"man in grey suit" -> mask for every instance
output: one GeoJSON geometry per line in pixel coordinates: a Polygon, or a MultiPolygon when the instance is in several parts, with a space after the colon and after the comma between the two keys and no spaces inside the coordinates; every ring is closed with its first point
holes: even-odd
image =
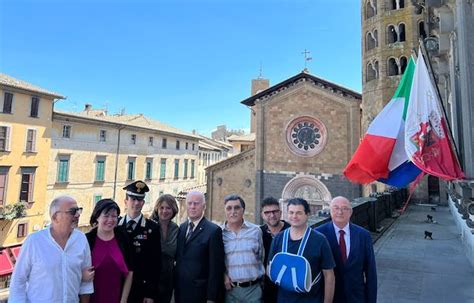
{"type": "Polygon", "coordinates": [[[194,303],[221,302],[224,294],[224,287],[223,280],[225,267],[224,262],[224,249],[221,228],[204,217],[204,212],[206,205],[205,198],[202,193],[195,191],[190,191],[186,197],[186,204],[188,219],[185,223],[181,224],[177,242],[177,250],[175,276],[175,299],[176,303],[194,303]]]}

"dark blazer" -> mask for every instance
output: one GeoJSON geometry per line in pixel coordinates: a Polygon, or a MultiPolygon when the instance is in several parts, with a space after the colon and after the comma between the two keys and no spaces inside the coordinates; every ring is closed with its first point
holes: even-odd
{"type": "Polygon", "coordinates": [[[158,224],[155,222],[142,216],[131,234],[126,231],[126,217],[121,218],[117,228],[128,235],[134,269],[133,280],[128,302],[133,303],[137,302],[142,303],[143,298],[151,298],[158,301],[158,282],[160,277],[161,263],[161,238],[158,224]]]}
{"type": "Polygon", "coordinates": [[[339,245],[337,240],[333,223],[331,221],[315,229],[325,235],[330,245],[336,264],[336,268],[334,269],[336,281],[334,299],[334,303],[375,303],[377,299],[377,279],[375,259],[371,236],[369,232],[360,226],[350,223],[349,227],[350,231],[350,249],[349,256],[345,264],[343,264],[339,245]]]}
{"type": "Polygon", "coordinates": [[[196,227],[190,239],[186,242],[185,238],[188,227],[188,222],[181,224],[178,235],[177,246],[177,252],[175,274],[175,303],[202,303],[208,300],[221,302],[224,294],[224,272],[225,268],[224,259],[224,248],[221,228],[215,224],[203,218],[196,227]]]}
{"type": "MultiPolygon", "coordinates": [[[[133,271],[133,262],[131,258],[131,248],[129,244],[128,236],[120,229],[116,227],[114,230],[114,235],[125,262],[129,271],[133,271]]],[[[97,227],[95,227],[85,234],[90,247],[91,255],[93,250],[97,236],[97,227]]]]}

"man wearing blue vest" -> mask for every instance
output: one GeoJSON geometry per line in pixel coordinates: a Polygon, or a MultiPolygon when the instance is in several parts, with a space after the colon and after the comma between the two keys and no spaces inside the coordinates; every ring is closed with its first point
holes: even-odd
{"type": "Polygon", "coordinates": [[[336,197],[331,201],[330,208],[332,222],[329,222],[317,228],[317,230],[325,235],[330,245],[336,264],[335,273],[336,281],[334,303],[375,303],[377,298],[377,280],[375,260],[371,237],[368,231],[359,226],[349,222],[352,214],[352,209],[350,201],[343,197],[336,197]]]}

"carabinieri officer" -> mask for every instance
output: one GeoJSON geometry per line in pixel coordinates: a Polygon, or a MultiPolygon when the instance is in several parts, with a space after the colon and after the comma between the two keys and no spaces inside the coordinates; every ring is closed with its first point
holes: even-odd
{"type": "Polygon", "coordinates": [[[126,191],[125,205],[127,209],[126,214],[118,223],[119,228],[123,228],[128,234],[132,252],[131,255],[134,266],[133,281],[128,301],[130,303],[154,303],[158,302],[158,284],[161,265],[161,245],[159,227],[157,223],[144,217],[141,211],[144,204],[145,195],[149,190],[148,186],[142,181],[136,181],[122,188],[126,191]]]}

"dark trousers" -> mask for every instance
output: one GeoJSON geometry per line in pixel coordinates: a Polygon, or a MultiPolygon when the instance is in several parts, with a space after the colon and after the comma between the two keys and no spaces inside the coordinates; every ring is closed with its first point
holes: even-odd
{"type": "Polygon", "coordinates": [[[263,290],[263,302],[266,303],[275,303],[277,302],[278,288],[269,278],[269,277],[265,275],[263,290]]]}

